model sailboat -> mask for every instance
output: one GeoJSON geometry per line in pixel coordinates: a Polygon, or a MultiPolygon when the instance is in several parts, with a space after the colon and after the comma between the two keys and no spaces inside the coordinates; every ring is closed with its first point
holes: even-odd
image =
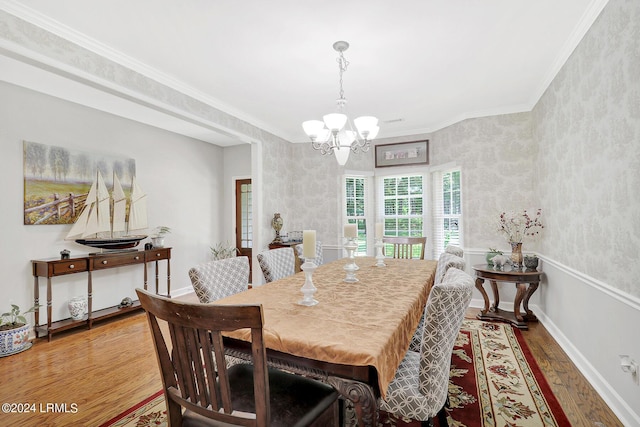
{"type": "Polygon", "coordinates": [[[139,187],[133,177],[129,209],[129,221],[126,223],[126,211],[127,199],[116,174],[114,173],[112,194],[110,195],[99,170],[96,177],[90,189],[82,211],[65,239],[74,239],[78,243],[96,248],[107,249],[124,249],[136,247],[147,235],[131,235],[126,233],[147,228],[147,216],[146,195],[139,187]],[[113,210],[111,205],[113,199],[113,210]]]}

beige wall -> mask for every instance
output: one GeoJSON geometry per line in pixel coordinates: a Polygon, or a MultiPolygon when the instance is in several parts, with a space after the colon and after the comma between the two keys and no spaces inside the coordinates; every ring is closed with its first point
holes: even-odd
{"type": "MultiPolygon", "coordinates": [[[[89,252],[90,248],[63,239],[71,226],[65,225],[23,225],[23,194],[22,147],[25,140],[90,152],[114,154],[136,159],[137,183],[148,194],[149,226],[166,225],[174,230],[167,236],[165,244],[174,248],[172,263],[172,290],[190,286],[187,271],[195,263],[209,259],[209,245],[220,238],[221,222],[217,212],[222,204],[222,148],[198,141],[5,83],[0,81],[0,166],[0,237],[0,269],[3,273],[0,290],[3,313],[11,302],[25,309],[34,304],[30,259],[57,258],[62,249],[68,248],[73,256],[89,252]]],[[[135,266],[94,273],[94,309],[118,304],[124,296],[135,297],[134,287],[142,285],[142,269],[135,266]]],[[[72,296],[87,294],[87,277],[85,273],[54,279],[53,320],[69,317],[66,303],[72,296]]],[[[42,286],[41,303],[46,303],[42,286]]]]}

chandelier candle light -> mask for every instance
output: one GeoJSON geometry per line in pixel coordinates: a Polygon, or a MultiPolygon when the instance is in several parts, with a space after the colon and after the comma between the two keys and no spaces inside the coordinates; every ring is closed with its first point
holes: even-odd
{"type": "Polygon", "coordinates": [[[348,283],[354,283],[360,281],[355,277],[355,273],[359,268],[355,262],[355,251],[357,248],[357,244],[356,240],[357,236],[357,224],[346,224],[344,227],[344,235],[347,240],[347,242],[344,246],[349,258],[349,262],[344,266],[344,270],[347,272],[344,281],[348,283]]]}
{"type": "Polygon", "coordinates": [[[313,296],[317,290],[312,281],[312,275],[317,266],[313,261],[316,257],[316,230],[303,230],[303,256],[305,260],[301,267],[305,274],[305,281],[301,289],[304,298],[297,303],[306,306],[313,306],[319,303],[313,296]]]}
{"type": "Polygon", "coordinates": [[[339,97],[337,101],[337,112],[324,115],[322,120],[309,120],[301,123],[306,134],[311,140],[313,149],[320,151],[324,155],[334,152],[339,165],[345,165],[351,151],[355,153],[368,151],[370,147],[370,141],[376,138],[379,131],[378,118],[371,116],[362,116],[353,120],[357,133],[346,113],[347,100],[344,96],[343,81],[343,74],[347,69],[349,63],[344,57],[344,53],[349,47],[349,43],[345,41],[338,41],[333,44],[333,48],[340,54],[337,60],[339,67],[339,97]]]}
{"type": "Polygon", "coordinates": [[[375,237],[376,259],[377,261],[375,265],[378,267],[385,267],[383,251],[383,223],[375,223],[375,237]]]}

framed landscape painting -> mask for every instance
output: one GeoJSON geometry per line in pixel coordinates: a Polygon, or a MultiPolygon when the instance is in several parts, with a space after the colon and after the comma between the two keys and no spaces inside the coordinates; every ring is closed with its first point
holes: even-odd
{"type": "Polygon", "coordinates": [[[24,225],[47,224],[73,224],[83,207],[87,194],[99,170],[110,192],[113,185],[114,173],[122,183],[123,191],[129,195],[136,168],[134,159],[106,154],[89,153],[67,148],[26,141],[23,141],[24,209],[24,225]]]}
{"type": "Polygon", "coordinates": [[[428,150],[429,140],[422,140],[420,141],[405,142],[397,143],[375,145],[375,167],[385,167],[411,165],[428,164],[429,160],[428,150]]]}

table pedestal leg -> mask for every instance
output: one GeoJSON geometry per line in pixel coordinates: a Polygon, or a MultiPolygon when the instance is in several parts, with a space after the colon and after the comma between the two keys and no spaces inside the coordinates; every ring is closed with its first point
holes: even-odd
{"type": "Polygon", "coordinates": [[[528,287],[525,295],[523,301],[523,308],[525,309],[525,313],[523,316],[524,321],[531,322],[537,322],[538,320],[535,314],[529,309],[528,304],[529,300],[533,293],[538,289],[539,283],[533,282],[535,283],[530,283],[528,287]]]}
{"type": "Polygon", "coordinates": [[[477,316],[480,317],[481,315],[485,315],[488,313],[489,309],[489,304],[490,304],[488,296],[486,292],[483,287],[484,279],[480,278],[477,278],[475,282],[476,287],[483,297],[484,303],[484,307],[481,311],[481,313],[477,316]]]}
{"type": "Polygon", "coordinates": [[[538,320],[534,313],[528,308],[528,300],[538,287],[538,283],[531,283],[527,285],[526,283],[516,283],[516,288],[517,292],[514,301],[514,311],[512,312],[499,309],[499,298],[497,282],[490,280],[495,302],[491,305],[488,296],[483,286],[484,282],[483,278],[476,278],[475,285],[482,295],[484,300],[484,308],[478,313],[477,318],[483,320],[498,320],[508,322],[521,329],[528,329],[527,322],[532,321],[534,322],[538,320]],[[520,309],[521,303],[526,313],[522,314],[520,309]]]}
{"type": "Polygon", "coordinates": [[[520,312],[520,307],[523,299],[526,292],[526,284],[522,283],[516,283],[516,294],[514,300],[514,313],[515,319],[519,322],[524,322],[523,318],[520,312]]]}
{"type": "Polygon", "coordinates": [[[490,281],[494,299],[494,303],[491,310],[496,312],[499,311],[499,302],[500,304],[499,292],[497,282],[493,280],[490,281]]]}
{"type": "Polygon", "coordinates": [[[358,419],[358,427],[370,426],[374,427],[378,425],[378,415],[377,400],[371,387],[365,383],[331,376],[327,378],[327,383],[332,386],[344,397],[353,402],[358,419]]]}

